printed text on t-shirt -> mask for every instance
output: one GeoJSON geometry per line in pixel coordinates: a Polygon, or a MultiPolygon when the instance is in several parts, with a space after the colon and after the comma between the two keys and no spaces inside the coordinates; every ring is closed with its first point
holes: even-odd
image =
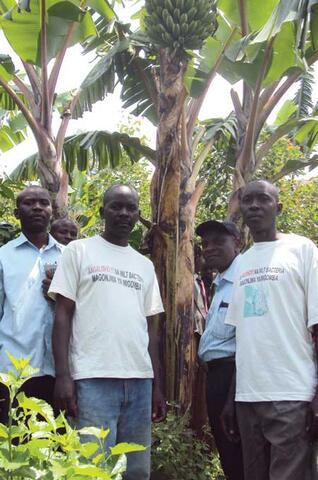
{"type": "Polygon", "coordinates": [[[130,288],[137,290],[141,290],[143,281],[142,277],[138,274],[130,271],[118,269],[114,267],[107,265],[92,265],[88,267],[88,272],[91,276],[93,282],[107,282],[116,283],[125,287],[130,288]]]}
{"type": "Polygon", "coordinates": [[[268,266],[270,267],[263,267],[255,269],[251,269],[242,273],[240,277],[240,286],[248,284],[266,281],[278,281],[281,274],[284,274],[284,267],[274,267],[268,266]]]}

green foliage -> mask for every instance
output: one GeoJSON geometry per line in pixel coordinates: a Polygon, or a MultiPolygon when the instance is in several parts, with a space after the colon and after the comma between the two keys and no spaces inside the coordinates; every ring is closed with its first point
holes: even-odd
{"type": "Polygon", "coordinates": [[[5,152],[7,151],[25,139],[26,127],[25,123],[21,114],[17,114],[16,112],[3,110],[0,107],[0,152],[5,152]]]}
{"type": "MultiPolygon", "coordinates": [[[[305,169],[301,167],[304,156],[302,149],[285,136],[276,142],[264,159],[253,179],[267,179],[276,183],[280,190],[280,198],[284,206],[283,212],[278,219],[278,228],[283,232],[296,233],[305,236],[318,243],[317,225],[318,221],[318,179],[306,180],[302,177],[305,169]],[[299,169],[290,174],[287,168],[291,165],[299,165],[299,169]],[[284,173],[288,174],[281,178],[284,173]]],[[[221,219],[227,217],[228,199],[232,191],[232,177],[233,169],[226,158],[227,153],[218,148],[213,154],[208,157],[202,168],[201,177],[208,179],[204,193],[201,198],[198,207],[196,219],[197,224],[209,219],[221,219]]],[[[260,140],[265,141],[268,133],[263,133],[260,140]]]]}
{"type": "Polygon", "coordinates": [[[280,198],[283,204],[283,210],[281,214],[278,218],[278,229],[286,233],[294,233],[306,236],[312,240],[318,245],[318,232],[317,228],[318,220],[318,182],[317,177],[308,181],[293,179],[282,179],[278,184],[280,191],[280,198]]]}
{"type": "Polygon", "coordinates": [[[0,179],[0,247],[6,243],[14,238],[19,234],[20,230],[20,226],[19,221],[15,218],[14,214],[15,202],[15,196],[17,192],[21,191],[24,187],[24,185],[20,183],[15,183],[8,179],[0,179]]]}
{"type": "MultiPolygon", "coordinates": [[[[22,60],[36,65],[41,66],[40,46],[41,36],[41,2],[38,0],[33,0],[30,2],[13,2],[12,8],[3,8],[2,3],[0,6],[0,11],[5,14],[0,17],[0,25],[8,41],[11,46],[22,60]],[[28,6],[21,6],[27,4],[28,6]]],[[[51,0],[46,7],[47,38],[48,60],[55,58],[62,47],[64,39],[71,24],[75,23],[76,27],[72,40],[72,44],[85,40],[95,35],[96,31],[92,17],[86,9],[81,7],[82,3],[79,1],[67,1],[51,0]]]]}
{"type": "Polygon", "coordinates": [[[197,208],[196,217],[196,224],[212,219],[221,219],[226,218],[228,206],[228,200],[232,190],[232,180],[233,168],[227,164],[227,157],[228,153],[221,150],[215,151],[206,159],[200,172],[200,177],[203,179],[207,179],[206,186],[197,208]]]}
{"type": "Polygon", "coordinates": [[[299,117],[304,117],[309,116],[312,111],[313,107],[313,99],[312,101],[313,94],[313,90],[315,82],[314,71],[312,66],[301,76],[299,83],[299,87],[293,100],[295,105],[299,108],[297,113],[299,117]]]}
{"type": "Polygon", "coordinates": [[[24,393],[19,391],[26,380],[37,372],[31,367],[27,359],[17,359],[9,355],[14,368],[8,374],[0,373],[0,380],[9,390],[10,404],[8,425],[0,424],[0,473],[1,479],[14,480],[39,479],[44,480],[70,479],[87,480],[91,479],[108,480],[121,480],[126,468],[126,453],[145,449],[140,445],[121,443],[110,449],[110,454],[104,449],[104,442],[110,430],[89,427],[77,431],[71,427],[62,412],[56,419],[50,405],[42,400],[26,397],[24,393]],[[84,443],[80,441],[80,435],[89,435],[95,440],[84,443]],[[17,406],[13,406],[16,399],[17,406]]]}
{"type": "MultiPolygon", "coordinates": [[[[65,138],[63,149],[63,165],[70,178],[70,183],[72,183],[72,175],[74,170],[84,171],[99,170],[110,168],[120,168],[121,163],[128,157],[132,162],[136,162],[142,157],[155,158],[155,152],[150,148],[143,144],[139,138],[127,134],[123,132],[91,131],[85,131],[65,138]]],[[[10,178],[15,181],[37,180],[39,176],[38,174],[39,156],[35,153],[23,160],[10,174],[10,178]]],[[[1,129],[0,131],[0,143],[1,141],[1,129]]]]}
{"type": "Polygon", "coordinates": [[[0,247],[7,243],[9,241],[15,238],[18,234],[20,230],[18,226],[5,222],[0,222],[0,247]]]}
{"type": "Polygon", "coordinates": [[[211,452],[210,446],[204,441],[199,439],[194,432],[189,426],[189,416],[177,416],[170,412],[164,422],[158,424],[154,424],[153,429],[152,462],[152,466],[153,472],[152,479],[157,480],[225,480],[219,462],[216,451],[211,452]]]}

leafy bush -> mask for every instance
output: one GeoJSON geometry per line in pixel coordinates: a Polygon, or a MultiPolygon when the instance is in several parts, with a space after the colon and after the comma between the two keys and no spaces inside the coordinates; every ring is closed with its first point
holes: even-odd
{"type": "Polygon", "coordinates": [[[215,451],[211,452],[211,447],[204,441],[199,439],[195,433],[189,426],[189,415],[177,416],[170,412],[165,422],[154,425],[153,430],[152,461],[152,480],[225,480],[222,470],[220,466],[218,456],[215,451]]]}
{"type": "Polygon", "coordinates": [[[9,388],[10,401],[8,425],[0,424],[0,479],[5,480],[22,480],[31,479],[52,480],[63,479],[86,480],[90,479],[111,480],[122,480],[122,474],[126,469],[126,453],[143,450],[144,447],[133,444],[122,443],[110,448],[110,454],[104,448],[104,441],[110,431],[91,427],[78,430],[72,429],[62,412],[56,419],[50,405],[42,400],[26,397],[24,393],[19,391],[24,382],[37,372],[29,364],[28,359],[17,359],[9,355],[16,372],[11,371],[6,374],[0,374],[0,381],[9,388]],[[96,440],[83,443],[79,440],[82,434],[91,436],[96,440]]]}

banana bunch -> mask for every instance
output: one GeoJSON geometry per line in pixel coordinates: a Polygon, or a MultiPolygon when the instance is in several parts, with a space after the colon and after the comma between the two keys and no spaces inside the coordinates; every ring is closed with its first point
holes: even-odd
{"type": "Polygon", "coordinates": [[[200,49],[205,39],[215,33],[217,26],[216,15],[215,0],[145,0],[145,5],[147,14],[145,18],[146,31],[152,42],[160,47],[174,49],[200,49]]]}

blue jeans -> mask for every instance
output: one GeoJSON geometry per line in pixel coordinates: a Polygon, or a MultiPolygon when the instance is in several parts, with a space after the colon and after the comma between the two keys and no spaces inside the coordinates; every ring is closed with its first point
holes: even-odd
{"type": "Polygon", "coordinates": [[[121,442],[138,443],[148,448],[144,451],[127,454],[127,472],[124,476],[125,480],[149,480],[150,476],[151,417],[152,393],[152,379],[128,379],[94,378],[92,379],[76,380],[78,415],[73,423],[76,428],[91,426],[109,428],[110,432],[105,441],[106,448],[121,442]]]}

